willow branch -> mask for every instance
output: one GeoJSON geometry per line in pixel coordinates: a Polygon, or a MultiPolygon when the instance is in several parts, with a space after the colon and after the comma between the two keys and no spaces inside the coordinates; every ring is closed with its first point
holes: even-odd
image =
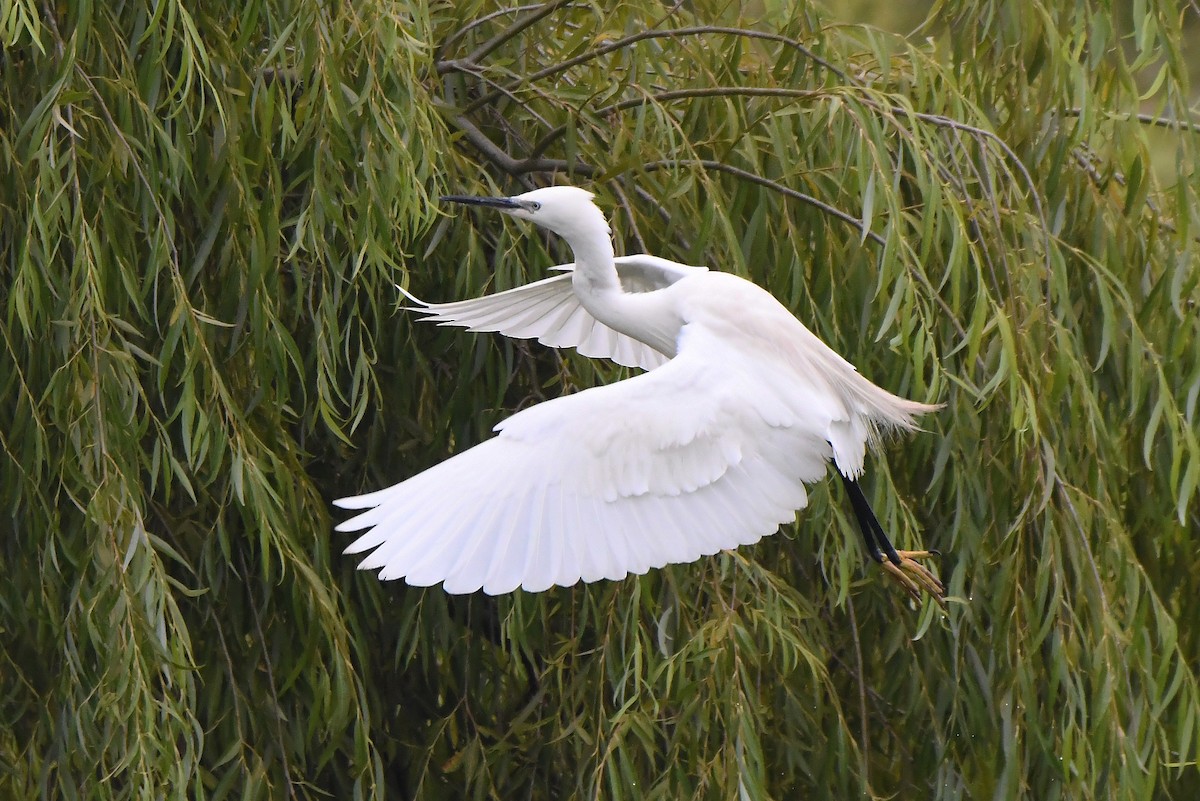
{"type": "MultiPolygon", "coordinates": [[[[681,99],[719,97],[775,97],[793,99],[805,99],[825,96],[826,92],[781,88],[720,86],[713,87],[686,89],[660,92],[626,100],[596,109],[594,115],[601,117],[651,103],[663,103],[681,99]]],[[[538,141],[531,152],[531,157],[538,157],[552,144],[566,132],[568,126],[564,124],[552,129],[538,141]]]]}
{"type": "Polygon", "coordinates": [[[439,44],[434,53],[435,62],[440,62],[446,49],[461,39],[469,32],[495,19],[541,8],[543,4],[536,3],[508,8],[503,8],[472,20],[468,23],[451,34],[439,44]]]}
{"type": "Polygon", "coordinates": [[[532,14],[514,21],[509,27],[494,36],[467,56],[467,61],[476,63],[511,39],[515,37],[525,30],[564,6],[569,5],[572,0],[557,0],[545,4],[532,14]]]}
{"type": "MultiPolygon", "coordinates": [[[[1088,177],[1097,191],[1103,195],[1108,181],[1100,172],[1094,162],[1099,158],[1091,149],[1081,144],[1072,150],[1073,161],[1088,177]]],[[[1161,229],[1171,234],[1178,234],[1178,228],[1164,213],[1148,194],[1143,202],[1145,206],[1153,217],[1155,224],[1161,229]]],[[[1114,171],[1110,178],[1122,187],[1127,187],[1127,178],[1119,171],[1114,171]]],[[[1189,240],[1200,245],[1200,235],[1192,235],[1189,240]]]]}
{"type": "Polygon", "coordinates": [[[619,183],[612,184],[612,191],[617,197],[620,206],[625,215],[630,231],[631,235],[637,244],[640,252],[647,252],[647,246],[645,240],[642,236],[637,221],[636,216],[633,211],[633,207],[619,183]]]}
{"type": "Polygon", "coordinates": [[[870,751],[870,745],[867,721],[866,687],[864,677],[864,665],[859,635],[859,630],[852,597],[847,597],[847,605],[856,663],[855,677],[858,690],[861,745],[860,758],[864,784],[870,786],[869,763],[866,756],[870,751]]]}
{"type": "Polygon", "coordinates": [[[690,164],[714,171],[725,173],[746,181],[765,187],[785,196],[812,206],[823,212],[852,226],[864,237],[882,246],[886,244],[883,237],[863,227],[862,221],[843,211],[814,197],[752,172],[716,160],[698,159],[672,159],[652,162],[639,166],[638,169],[647,172],[690,164]]]}
{"type": "MultiPolygon", "coordinates": [[[[1134,121],[1147,125],[1185,131],[1192,133],[1200,133],[1200,123],[1196,123],[1185,120],[1141,113],[1120,115],[1116,114],[1110,114],[1110,118],[1126,121],[1134,121]]],[[[1063,109],[1061,114],[1066,117],[1081,117],[1084,111],[1079,108],[1063,109]]]]}
{"type": "MultiPolygon", "coordinates": [[[[262,627],[258,606],[251,597],[249,606],[256,631],[258,635],[271,703],[269,712],[275,735],[288,798],[296,799],[295,784],[292,774],[288,752],[287,741],[284,737],[282,723],[285,717],[279,697],[278,686],[269,652],[269,643],[262,627]]],[[[249,575],[244,551],[239,553],[244,573],[249,575]]],[[[264,596],[264,607],[268,601],[264,596]]]]}
{"type": "Polygon", "coordinates": [[[511,156],[465,116],[460,115],[452,118],[452,122],[475,148],[499,169],[513,176],[517,176],[533,172],[566,172],[590,177],[599,174],[599,169],[585,163],[577,161],[573,162],[562,159],[535,158],[517,159],[511,156]]]}
{"type": "Polygon", "coordinates": [[[483,82],[493,87],[494,91],[501,94],[541,124],[548,127],[550,123],[528,103],[522,100],[518,95],[502,85],[497,81],[487,76],[486,71],[481,67],[476,66],[468,70],[464,66],[464,71],[467,71],[483,82]]]}
{"type": "Polygon", "coordinates": [[[943,115],[915,111],[898,106],[887,106],[869,98],[861,98],[862,102],[874,108],[888,111],[893,114],[919,120],[933,125],[967,133],[977,138],[989,141],[997,147],[1009,162],[1013,164],[1024,182],[1041,226],[1043,242],[1043,265],[1048,275],[1051,271],[1051,236],[1048,223],[1037,187],[1030,173],[1022,161],[1007,143],[992,131],[965,123],[943,115]]]}
{"type": "Polygon", "coordinates": [[[717,86],[711,87],[666,91],[623,101],[597,109],[596,114],[603,115],[622,111],[652,102],[668,102],[673,100],[689,98],[747,96],[754,97],[779,97],[791,99],[807,99],[827,96],[828,93],[821,91],[766,87],[717,86]]]}
{"type": "MultiPolygon", "coordinates": [[[[847,74],[818,56],[800,42],[782,35],[733,27],[711,26],[696,26],[663,31],[648,30],[613,41],[568,60],[546,67],[523,78],[510,89],[514,90],[527,83],[533,83],[558,74],[574,67],[645,40],[707,35],[730,35],[781,43],[802,53],[810,60],[823,67],[848,84],[856,83],[847,74]]],[[[480,68],[469,59],[440,61],[436,67],[438,74],[454,71],[468,71],[480,68]]],[[[496,100],[500,93],[494,90],[482,96],[463,112],[469,113],[496,100]]]]}

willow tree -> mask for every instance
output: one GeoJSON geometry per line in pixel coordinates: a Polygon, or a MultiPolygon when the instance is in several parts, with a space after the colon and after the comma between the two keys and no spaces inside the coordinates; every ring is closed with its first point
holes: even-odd
{"type": "Polygon", "coordinates": [[[0,504],[4,513],[0,599],[0,796],[60,798],[1181,798],[1196,798],[1200,476],[1196,130],[1182,115],[1189,102],[1179,11],[1166,0],[1125,3],[946,0],[908,37],[832,22],[822,9],[771,3],[760,20],[734,16],[731,3],[456,3],[251,0],[243,4],[2,0],[0,65],[0,504]],[[818,489],[796,523],[754,547],[616,582],[491,598],[381,584],[339,554],[328,499],[397,481],[484,438],[514,408],[622,376],[620,368],[528,344],[419,326],[397,307],[396,282],[433,301],[463,298],[539,277],[568,254],[552,239],[498,218],[442,214],[438,193],[511,193],[556,181],[590,186],[613,215],[617,246],[734,271],[764,285],[874,381],[906,396],[946,403],[924,434],[891,444],[873,463],[866,484],[897,543],[940,547],[949,609],[913,605],[867,564],[834,483],[818,489]]]}

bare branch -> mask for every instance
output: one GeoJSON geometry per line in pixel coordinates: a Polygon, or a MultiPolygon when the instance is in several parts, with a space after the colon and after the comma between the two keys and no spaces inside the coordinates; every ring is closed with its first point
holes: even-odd
{"type": "Polygon", "coordinates": [[[483,68],[473,63],[463,63],[463,71],[474,75],[482,81],[493,87],[495,91],[499,92],[543,125],[549,126],[549,122],[531,106],[498,82],[488,76],[483,68]]]}
{"type": "MultiPolygon", "coordinates": [[[[1100,172],[1094,163],[1099,158],[1091,149],[1081,145],[1072,150],[1073,161],[1088,177],[1098,191],[1103,194],[1108,181],[1100,172]]],[[[1164,216],[1163,212],[1148,193],[1143,202],[1145,206],[1153,216],[1155,224],[1161,229],[1171,234],[1178,234],[1178,229],[1176,225],[1164,216]]],[[[1127,178],[1119,171],[1115,169],[1110,179],[1123,187],[1127,187],[1127,178]]],[[[1200,236],[1194,235],[1190,237],[1192,242],[1200,244],[1200,236]]]]}
{"type": "MultiPolygon", "coordinates": [[[[296,782],[293,778],[288,756],[288,750],[283,733],[282,721],[285,717],[279,697],[278,685],[270,656],[269,642],[263,630],[258,605],[252,602],[249,606],[261,649],[261,656],[270,693],[270,717],[275,733],[277,746],[288,797],[292,799],[296,798],[295,788],[296,782]]],[[[249,576],[250,572],[245,559],[245,552],[240,550],[239,555],[244,573],[249,576]]],[[[266,609],[267,603],[264,597],[263,606],[266,609]]],[[[264,589],[264,596],[269,595],[264,589]]]]}

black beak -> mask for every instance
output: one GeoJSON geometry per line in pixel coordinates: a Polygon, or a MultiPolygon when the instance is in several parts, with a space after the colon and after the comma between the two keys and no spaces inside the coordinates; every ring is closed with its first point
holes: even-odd
{"type": "Polygon", "coordinates": [[[504,197],[485,197],[452,195],[453,196],[443,196],[439,198],[442,202],[446,202],[480,206],[491,207],[503,210],[511,210],[521,208],[520,204],[515,199],[504,197]]]}

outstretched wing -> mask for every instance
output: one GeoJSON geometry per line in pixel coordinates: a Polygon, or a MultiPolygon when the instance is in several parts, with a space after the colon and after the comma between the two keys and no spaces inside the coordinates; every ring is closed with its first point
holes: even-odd
{"type": "Polygon", "coordinates": [[[404,578],[410,585],[429,586],[443,581],[446,592],[506,593],[519,586],[531,591],[605,578],[612,579],[754,542],[775,530],[808,502],[803,482],[821,479],[832,450],[823,432],[828,425],[786,393],[796,388],[753,379],[744,354],[731,352],[715,337],[691,324],[682,330],[679,355],[660,368],[627,380],[551,400],[522,411],[497,426],[499,435],[388,489],[334,502],[344,508],[368,510],[336,527],[341,531],[367,530],[345,550],[348,554],[372,550],[359,567],[381,568],[380,579],[404,578]]]}
{"type": "MultiPolygon", "coordinates": [[[[567,273],[480,298],[447,303],[427,303],[400,289],[414,305],[413,310],[426,315],[425,320],[444,325],[461,326],[475,332],[499,332],[509,337],[521,339],[532,338],[552,348],[575,348],[584,356],[610,359],[621,365],[651,370],[665,363],[668,357],[645,344],[612,329],[596,320],[581,304],[571,287],[572,263],[553,268],[567,273]]],[[[667,286],[685,276],[707,268],[688,266],[654,256],[640,254],[616,258],[618,276],[627,292],[645,292],[667,286]]]]}

